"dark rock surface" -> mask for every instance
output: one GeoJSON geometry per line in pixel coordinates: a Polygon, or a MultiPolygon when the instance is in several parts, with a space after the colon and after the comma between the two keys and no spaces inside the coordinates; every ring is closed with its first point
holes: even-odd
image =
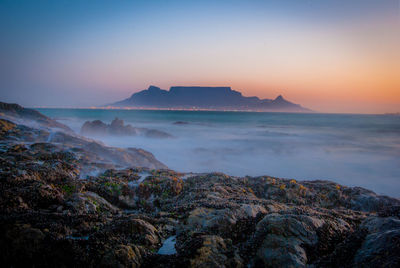
{"type": "Polygon", "coordinates": [[[229,87],[221,87],[175,86],[171,87],[169,91],[161,89],[155,86],[151,86],[147,89],[133,94],[130,98],[108,105],[115,107],[140,107],[163,108],[192,109],[193,108],[223,110],[229,109],[236,110],[278,111],[293,112],[310,112],[312,111],[299,105],[288,101],[280,95],[275,99],[260,99],[257,97],[245,97],[240,92],[233,90],[229,87]]]}
{"type": "Polygon", "coordinates": [[[153,129],[141,128],[136,128],[129,124],[125,126],[123,120],[116,118],[110,124],[106,124],[99,120],[90,121],[86,121],[81,128],[81,135],[98,136],[106,136],[110,135],[117,136],[130,136],[141,135],[152,138],[170,138],[173,136],[165,132],[153,129]]]}
{"type": "Polygon", "coordinates": [[[22,122],[26,124],[32,122],[36,123],[42,127],[54,128],[58,128],[64,131],[71,132],[73,131],[69,127],[54,120],[45,116],[36,110],[25,108],[17,104],[12,104],[0,102],[0,118],[7,119],[18,123],[22,122]]]}
{"type": "Polygon", "coordinates": [[[147,152],[137,149],[124,150],[113,148],[63,132],[55,132],[49,141],[49,131],[37,129],[0,119],[0,252],[0,261],[3,267],[203,267],[396,267],[400,264],[400,200],[380,195],[359,187],[348,187],[327,181],[307,181],[303,182],[266,176],[237,178],[220,173],[200,174],[184,174],[167,169],[147,152]],[[173,236],[176,244],[168,245],[175,249],[158,255],[158,250],[173,236]],[[122,168],[122,162],[130,168],[122,168]]]}
{"type": "Polygon", "coordinates": [[[190,123],[183,121],[182,121],[177,121],[172,124],[177,125],[186,125],[190,123]]]}
{"type": "Polygon", "coordinates": [[[29,154],[40,154],[40,158],[51,158],[56,157],[61,154],[68,154],[74,157],[81,167],[80,171],[80,175],[84,177],[89,174],[110,168],[120,168],[130,166],[135,166],[153,168],[166,168],[166,166],[160,162],[150,153],[144,150],[136,148],[132,148],[124,149],[106,146],[98,142],[74,135],[61,132],[49,132],[45,130],[34,129],[23,125],[17,125],[4,119],[0,119],[0,150],[8,151],[13,150],[18,150],[29,151],[29,154]]]}
{"type": "Polygon", "coordinates": [[[98,173],[110,168],[120,168],[132,166],[160,169],[167,167],[160,162],[150,153],[144,150],[136,148],[130,148],[124,149],[106,146],[101,143],[75,134],[67,127],[49,118],[34,110],[23,108],[19,105],[0,103],[3,108],[4,113],[0,114],[0,152],[11,152],[17,153],[26,151],[26,155],[21,155],[18,157],[29,158],[33,155],[40,154],[39,158],[45,159],[58,158],[60,155],[67,154],[73,158],[80,167],[79,176],[84,178],[89,174],[98,173]]]}
{"type": "Polygon", "coordinates": [[[74,152],[61,151],[51,153],[55,145],[48,143],[32,144],[31,149],[15,145],[4,147],[0,156],[1,165],[0,176],[0,237],[1,263],[6,266],[60,266],[177,267],[303,267],[309,265],[316,267],[395,267],[399,265],[399,244],[400,220],[398,216],[381,216],[381,203],[389,202],[395,206],[400,204],[400,200],[376,195],[370,192],[321,181],[300,183],[295,181],[269,177],[237,178],[218,173],[186,175],[169,170],[153,170],[144,168],[110,169],[101,174],[83,179],[78,178],[83,166],[74,152]],[[158,255],[157,251],[166,239],[176,234],[175,252],[171,255],[158,255]],[[359,198],[360,194],[373,197],[365,205],[365,198],[359,198]],[[340,203],[335,196],[341,196],[340,203]]]}

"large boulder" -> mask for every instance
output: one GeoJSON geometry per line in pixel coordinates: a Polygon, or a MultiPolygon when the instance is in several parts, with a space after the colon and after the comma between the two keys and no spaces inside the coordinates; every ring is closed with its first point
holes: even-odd
{"type": "Polygon", "coordinates": [[[108,125],[99,120],[95,120],[93,121],[86,121],[81,128],[81,134],[86,135],[107,135],[108,133],[108,125]]]}
{"type": "Polygon", "coordinates": [[[189,260],[185,266],[194,268],[207,267],[244,267],[242,258],[237,254],[234,251],[231,240],[226,240],[219,236],[215,235],[204,235],[200,233],[196,233],[191,236],[179,239],[177,246],[178,253],[181,258],[189,260]]]}
{"type": "Polygon", "coordinates": [[[361,224],[360,229],[365,229],[368,233],[364,241],[358,251],[356,252],[354,260],[354,265],[358,267],[396,267],[400,266],[400,257],[398,253],[400,252],[400,219],[391,217],[386,218],[370,217],[361,224]]]}
{"type": "Polygon", "coordinates": [[[123,219],[113,222],[110,226],[109,232],[116,236],[120,238],[122,237],[133,243],[141,245],[145,247],[154,249],[158,247],[160,242],[160,236],[157,228],[150,223],[146,221],[141,219],[131,218],[123,219]]]}
{"type": "Polygon", "coordinates": [[[319,249],[320,243],[328,243],[328,241],[338,239],[336,236],[345,236],[351,229],[350,225],[345,221],[338,219],[332,219],[326,218],[321,215],[304,215],[282,214],[273,213],[264,217],[257,225],[253,239],[253,243],[259,246],[256,252],[253,264],[262,265],[265,267],[303,267],[311,262],[316,255],[320,254],[319,249]],[[328,232],[320,232],[325,229],[332,229],[328,232]]]}
{"type": "Polygon", "coordinates": [[[146,129],[144,132],[146,137],[153,138],[170,138],[173,136],[163,131],[152,129],[146,129]]]}
{"type": "Polygon", "coordinates": [[[400,251],[400,219],[393,217],[381,217],[371,216],[362,221],[354,232],[350,233],[342,242],[338,243],[330,254],[323,256],[315,263],[316,267],[399,267],[400,263],[400,258],[398,254],[400,251]]]}
{"type": "Polygon", "coordinates": [[[251,204],[242,204],[239,208],[235,209],[228,209],[230,208],[221,209],[205,208],[203,207],[197,208],[191,211],[187,219],[187,223],[186,228],[191,231],[212,232],[221,235],[225,237],[233,236],[238,231],[244,231],[242,230],[238,230],[238,225],[241,221],[255,219],[257,216],[266,214],[267,210],[263,206],[251,204]]]}
{"type": "Polygon", "coordinates": [[[125,267],[136,268],[141,266],[142,258],[143,253],[140,247],[133,245],[125,245],[121,244],[106,253],[103,257],[101,261],[101,267],[118,267],[122,268],[125,267]]]}

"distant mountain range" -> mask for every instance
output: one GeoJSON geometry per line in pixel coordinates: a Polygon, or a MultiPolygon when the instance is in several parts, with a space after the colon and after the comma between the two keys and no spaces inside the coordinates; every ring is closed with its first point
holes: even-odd
{"type": "Polygon", "coordinates": [[[245,97],[240,92],[232,90],[230,87],[223,87],[175,86],[171,87],[169,91],[161,89],[155,86],[150,86],[149,88],[133,94],[130,98],[107,105],[105,106],[120,107],[155,108],[180,109],[199,109],[222,110],[235,110],[258,111],[272,111],[295,112],[310,112],[312,111],[299,105],[288,101],[280,95],[274,99],[261,99],[257,97],[245,97]]]}

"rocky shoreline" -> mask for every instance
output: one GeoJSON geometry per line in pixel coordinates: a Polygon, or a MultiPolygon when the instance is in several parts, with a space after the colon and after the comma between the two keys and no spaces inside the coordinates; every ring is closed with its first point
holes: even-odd
{"type": "Polygon", "coordinates": [[[327,181],[297,181],[266,176],[256,177],[232,177],[221,173],[199,174],[186,174],[169,170],[150,153],[140,149],[122,149],[110,147],[74,134],[67,127],[36,112],[20,106],[0,103],[0,180],[0,239],[1,261],[4,267],[82,267],[306,267],[398,267],[400,263],[400,199],[379,195],[360,187],[348,187],[327,181]],[[26,126],[23,122],[35,122],[26,126]]]}
{"type": "Polygon", "coordinates": [[[129,124],[125,125],[123,120],[116,118],[110,124],[106,124],[99,120],[92,121],[86,121],[81,128],[80,134],[87,135],[96,137],[101,136],[133,136],[140,135],[151,138],[172,138],[173,136],[165,132],[158,130],[154,129],[140,128],[134,127],[129,124]]]}

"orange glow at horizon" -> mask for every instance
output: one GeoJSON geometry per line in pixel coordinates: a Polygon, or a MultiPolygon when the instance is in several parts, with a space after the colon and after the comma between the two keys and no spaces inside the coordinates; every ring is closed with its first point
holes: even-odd
{"type": "Polygon", "coordinates": [[[281,94],[290,101],[319,112],[344,112],[369,113],[400,112],[400,21],[399,16],[358,21],[348,25],[322,26],[283,21],[277,21],[278,25],[260,24],[250,29],[240,25],[234,27],[188,36],[185,31],[179,32],[180,23],[174,39],[169,38],[168,33],[161,33],[155,37],[145,37],[139,42],[130,35],[103,31],[100,37],[85,35],[85,41],[101,37],[105,42],[97,46],[94,52],[89,45],[84,51],[78,43],[76,47],[66,43],[65,53],[53,56],[42,67],[31,70],[32,77],[41,83],[45,83],[50,87],[55,87],[60,84],[73,88],[94,88],[98,94],[104,96],[104,103],[115,101],[129,97],[132,93],[145,89],[150,85],[155,85],[165,89],[175,85],[200,86],[230,86],[244,95],[272,99],[281,94]],[[242,34],[239,38],[237,32],[242,34]]]}
{"type": "Polygon", "coordinates": [[[268,28],[265,37],[258,44],[239,40],[234,43],[214,44],[210,47],[195,40],[182,50],[166,44],[169,53],[165,53],[166,49],[157,48],[154,52],[156,61],[133,53],[127,61],[125,54],[105,60],[108,66],[100,63],[90,69],[89,76],[85,73],[85,83],[91,78],[91,84],[105,85],[126,97],[136,91],[147,88],[151,84],[167,89],[175,85],[230,86],[248,96],[257,96],[261,98],[274,98],[280,94],[289,100],[314,110],[324,112],[348,112],[371,113],[400,112],[400,33],[397,21],[373,23],[374,28],[364,25],[328,31],[316,27],[307,30],[299,29],[283,32],[268,28]],[[154,73],[159,74],[155,80],[154,73]]]}

